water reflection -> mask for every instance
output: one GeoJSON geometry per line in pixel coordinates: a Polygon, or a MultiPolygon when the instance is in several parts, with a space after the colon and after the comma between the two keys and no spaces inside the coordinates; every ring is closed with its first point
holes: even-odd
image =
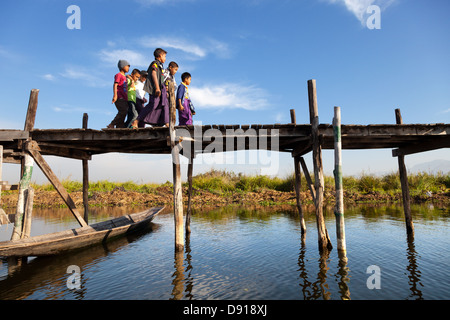
{"type": "Polygon", "coordinates": [[[193,297],[192,291],[194,286],[194,280],[192,276],[192,269],[191,258],[192,258],[190,246],[190,234],[186,234],[185,243],[185,252],[181,251],[175,251],[174,256],[174,267],[175,271],[172,275],[173,280],[172,282],[173,288],[170,300],[180,300],[185,298],[192,301],[193,297]],[[184,254],[186,254],[186,270],[184,267],[184,254]],[[185,277],[185,271],[187,275],[185,277]]]}
{"type": "Polygon", "coordinates": [[[411,293],[409,297],[412,299],[423,300],[422,291],[418,288],[423,286],[421,282],[420,283],[421,273],[417,264],[417,257],[419,257],[415,249],[414,239],[407,237],[408,250],[407,251],[407,258],[409,262],[407,269],[409,273],[408,278],[408,284],[410,285],[410,289],[411,293]]]}
{"type": "MultiPolygon", "coordinates": [[[[297,263],[298,283],[300,298],[306,300],[329,300],[334,299],[351,300],[351,271],[348,266],[349,259],[346,253],[338,250],[326,250],[321,252],[311,244],[308,252],[305,234],[300,234],[298,257],[297,263]],[[317,261],[316,268],[312,269],[308,260],[312,253],[320,255],[317,261]],[[337,290],[331,289],[330,285],[337,283],[337,290]],[[336,270],[334,274],[330,272],[336,270]]],[[[175,300],[186,299],[190,300],[194,299],[195,280],[192,275],[193,268],[192,264],[193,256],[190,246],[190,233],[185,238],[185,252],[174,253],[174,271],[172,275],[172,291],[170,299],[175,300]]],[[[405,233],[405,238],[407,242],[406,253],[408,261],[406,268],[408,275],[408,284],[410,292],[409,299],[423,299],[421,288],[423,286],[420,280],[421,274],[417,264],[418,254],[413,241],[405,233]]],[[[200,212],[193,216],[193,220],[198,222],[198,218],[208,222],[220,220],[222,223],[228,219],[234,214],[240,219],[258,218],[267,219],[267,212],[260,212],[256,214],[254,210],[242,210],[234,211],[218,209],[211,214],[200,212]]],[[[375,207],[363,210],[363,214],[370,220],[375,218],[381,209],[383,215],[388,215],[395,218],[400,214],[393,208],[380,208],[375,207]]],[[[290,213],[289,218],[295,220],[299,217],[290,213]]],[[[308,232],[315,233],[315,229],[308,232]]],[[[364,286],[367,281],[363,280],[364,286]]],[[[357,291],[361,291],[360,287],[357,291]]]]}
{"type": "MultiPolygon", "coordinates": [[[[313,300],[383,298],[388,299],[422,299],[432,297],[448,297],[444,284],[434,293],[436,281],[445,283],[444,272],[447,248],[443,247],[434,269],[428,263],[436,261],[430,252],[435,235],[430,235],[428,242],[421,240],[429,234],[420,233],[421,241],[408,239],[403,229],[404,221],[401,207],[390,206],[386,207],[365,207],[346,208],[347,243],[347,257],[336,250],[320,253],[317,247],[317,235],[314,212],[304,214],[308,229],[306,236],[301,234],[299,218],[294,207],[292,211],[281,211],[235,208],[221,208],[193,212],[192,221],[193,231],[185,240],[185,251],[174,253],[172,214],[161,215],[158,224],[151,224],[151,230],[158,231],[149,241],[144,240],[133,246],[129,245],[143,235],[135,234],[107,243],[57,257],[10,261],[2,260],[0,279],[0,299],[103,299],[110,297],[116,299],[142,298],[180,300],[209,299],[295,299],[313,300]],[[381,264],[401,265],[400,272],[396,267],[382,274],[386,287],[379,291],[366,289],[366,261],[372,262],[373,254],[381,264]],[[78,265],[81,270],[81,287],[77,290],[67,290],[67,270],[69,265],[78,265]],[[438,274],[431,280],[423,276],[421,270],[438,274]],[[377,240],[374,248],[369,248],[368,238],[375,236],[377,240]],[[395,290],[387,289],[390,282],[395,283],[395,290]],[[103,276],[113,270],[115,278],[103,276]],[[105,278],[114,283],[106,286],[105,278]],[[111,288],[110,292],[104,292],[104,286],[111,288]],[[388,235],[395,230],[395,237],[388,235]]],[[[414,221],[427,220],[433,225],[430,234],[445,235],[449,220],[444,220],[441,209],[428,209],[424,213],[416,208],[413,214],[414,221]]],[[[328,226],[334,226],[334,214],[324,213],[328,226]]],[[[109,219],[113,214],[102,213],[102,219],[109,219]]],[[[54,223],[50,213],[46,213],[52,228],[54,223]]],[[[335,229],[328,227],[330,236],[334,235],[335,229]]],[[[115,214],[122,215],[127,209],[121,209],[115,214]]],[[[59,228],[67,228],[64,222],[59,228]]]]}
{"type": "Polygon", "coordinates": [[[338,265],[339,265],[338,271],[339,279],[338,286],[339,284],[339,293],[342,300],[350,300],[350,295],[349,284],[350,280],[349,275],[348,260],[348,259],[345,253],[339,252],[339,261],[338,265]]]}
{"type": "Polygon", "coordinates": [[[51,283],[47,290],[45,299],[60,299],[62,298],[84,300],[88,288],[83,273],[88,270],[103,258],[111,254],[120,250],[149,232],[157,230],[158,225],[150,223],[147,227],[133,233],[122,237],[68,253],[50,257],[24,258],[8,258],[7,262],[8,274],[7,278],[1,281],[0,300],[13,299],[15,300],[26,299],[51,283]],[[67,269],[70,265],[75,265],[79,267],[81,271],[81,278],[80,288],[75,290],[68,290],[67,283],[68,276],[67,269]]]}

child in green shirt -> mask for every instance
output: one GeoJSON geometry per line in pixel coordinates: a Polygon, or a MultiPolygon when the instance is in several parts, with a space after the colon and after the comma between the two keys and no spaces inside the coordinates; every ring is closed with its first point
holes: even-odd
{"type": "Polygon", "coordinates": [[[128,109],[128,115],[127,120],[125,123],[125,127],[128,128],[132,128],[136,130],[137,126],[133,126],[133,122],[137,119],[138,115],[138,113],[136,107],[136,89],[135,84],[138,80],[140,77],[140,72],[138,69],[134,69],[131,74],[127,78],[127,86],[128,104],[129,108],[128,109]]]}

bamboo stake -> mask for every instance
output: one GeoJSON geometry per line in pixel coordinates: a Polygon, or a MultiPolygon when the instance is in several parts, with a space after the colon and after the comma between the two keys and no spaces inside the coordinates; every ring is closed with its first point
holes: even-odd
{"type": "Polygon", "coordinates": [[[319,127],[318,110],[316,88],[316,81],[314,80],[308,80],[308,96],[309,100],[310,122],[312,126],[312,136],[313,158],[315,181],[315,206],[316,220],[318,231],[319,250],[323,251],[332,249],[332,247],[326,227],[323,215],[323,202],[324,182],[322,162],[322,148],[319,139],[319,127]]]}
{"type": "Polygon", "coordinates": [[[21,237],[21,239],[30,238],[32,219],[33,204],[34,198],[34,189],[30,186],[26,191],[25,216],[24,214],[23,231],[21,237]]]}
{"type": "Polygon", "coordinates": [[[34,162],[32,157],[28,155],[24,155],[24,165],[23,175],[19,185],[19,192],[17,205],[15,219],[14,227],[12,235],[11,240],[17,240],[22,237],[23,221],[24,214],[25,210],[25,191],[28,189],[31,178],[33,167],[34,162]]]}
{"type": "MultiPolygon", "coordinates": [[[[88,225],[89,209],[88,197],[89,187],[89,173],[88,160],[84,159],[82,161],[83,184],[83,194],[84,216],[84,220],[88,225]]],[[[88,115],[89,114],[85,113],[83,114],[83,118],[82,125],[83,129],[87,129],[88,123],[88,115]]]]}
{"type": "MultiPolygon", "coordinates": [[[[3,145],[0,145],[0,182],[2,181],[2,174],[3,156],[3,145]]],[[[6,213],[5,213],[1,207],[1,197],[2,187],[2,183],[0,183],[0,217],[1,216],[7,217],[6,213]]],[[[0,223],[1,225],[1,221],[0,223]]]]}
{"type": "Polygon", "coordinates": [[[170,144],[172,152],[173,172],[174,207],[175,240],[175,251],[184,251],[184,241],[183,218],[182,186],[180,164],[179,150],[180,144],[175,145],[175,139],[176,135],[175,128],[176,116],[175,93],[173,81],[169,81],[168,89],[169,95],[169,103],[170,107],[169,111],[170,119],[169,126],[170,144]]]}
{"type": "Polygon", "coordinates": [[[193,166],[194,156],[192,152],[191,156],[190,161],[188,165],[188,201],[185,226],[186,232],[188,235],[191,231],[190,225],[191,215],[192,207],[191,209],[192,195],[192,186],[193,166]]]}
{"type": "Polygon", "coordinates": [[[336,219],[337,247],[341,251],[345,254],[346,250],[345,230],[344,215],[343,191],[342,174],[342,162],[341,151],[342,147],[341,138],[341,113],[339,107],[334,107],[334,117],[333,121],[334,137],[335,161],[335,167],[334,172],[336,195],[336,206],[334,211],[336,219]]]}
{"type": "MultiPolygon", "coordinates": [[[[303,210],[302,210],[300,193],[301,187],[301,177],[300,156],[294,156],[295,181],[296,201],[299,214],[300,217],[301,233],[303,236],[306,232],[306,226],[304,218],[303,210]]],[[[295,108],[290,110],[291,122],[292,124],[296,124],[295,108]]]]}
{"type": "Polygon", "coordinates": [[[300,156],[295,156],[294,158],[295,178],[295,184],[296,198],[297,206],[300,218],[301,231],[302,235],[306,233],[306,226],[303,212],[301,204],[300,189],[301,191],[301,173],[300,160],[300,156]]]}
{"type": "Polygon", "coordinates": [[[305,161],[303,157],[300,157],[300,163],[304,174],[308,185],[308,188],[312,197],[313,202],[315,203],[315,196],[316,198],[315,192],[314,185],[311,178],[305,161]]]}
{"type": "MultiPolygon", "coordinates": [[[[34,129],[36,113],[37,111],[38,101],[39,89],[32,89],[30,93],[29,101],[24,127],[24,131],[28,131],[28,132],[34,129]]],[[[25,167],[25,158],[21,157],[21,168],[20,175],[23,176],[25,167]]],[[[19,148],[22,148],[25,141],[20,141],[19,144],[19,148]]]]}
{"type": "MultiPolygon", "coordinates": [[[[414,225],[412,220],[410,202],[410,195],[408,182],[407,171],[405,164],[404,155],[398,155],[399,174],[401,183],[402,193],[402,197],[404,210],[406,227],[407,231],[407,235],[412,238],[414,238],[414,225]]],[[[401,114],[400,109],[395,109],[396,121],[397,124],[403,124],[402,118],[401,114]]]]}
{"type": "Polygon", "coordinates": [[[295,109],[290,109],[291,122],[292,124],[296,124],[296,120],[295,109]]]}

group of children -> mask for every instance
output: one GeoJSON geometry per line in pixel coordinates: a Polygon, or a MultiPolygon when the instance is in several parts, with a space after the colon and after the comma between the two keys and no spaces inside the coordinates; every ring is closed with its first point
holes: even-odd
{"type": "Polygon", "coordinates": [[[175,75],[179,68],[176,62],[170,62],[167,69],[163,69],[167,53],[164,49],[159,48],[154,51],[155,60],[150,65],[147,71],[143,70],[133,69],[130,75],[126,75],[129,71],[130,65],[125,59],[118,62],[119,73],[114,76],[113,97],[112,102],[116,106],[118,113],[107,128],[144,128],[146,123],[155,126],[169,126],[169,102],[168,91],[169,81],[173,82],[176,94],[175,99],[176,107],[178,111],[179,125],[191,125],[195,111],[189,95],[188,88],[191,82],[191,75],[186,72],[181,75],[182,84],[177,87],[175,79],[175,75]],[[144,97],[147,92],[149,95],[149,101],[144,97]]]}

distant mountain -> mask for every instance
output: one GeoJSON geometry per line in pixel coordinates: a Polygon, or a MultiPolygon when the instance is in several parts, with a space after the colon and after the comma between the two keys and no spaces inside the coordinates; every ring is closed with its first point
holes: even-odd
{"type": "Polygon", "coordinates": [[[450,172],[450,160],[446,160],[440,159],[418,164],[410,168],[409,171],[415,173],[419,172],[436,173],[440,172],[445,173],[446,173],[450,172]]]}

